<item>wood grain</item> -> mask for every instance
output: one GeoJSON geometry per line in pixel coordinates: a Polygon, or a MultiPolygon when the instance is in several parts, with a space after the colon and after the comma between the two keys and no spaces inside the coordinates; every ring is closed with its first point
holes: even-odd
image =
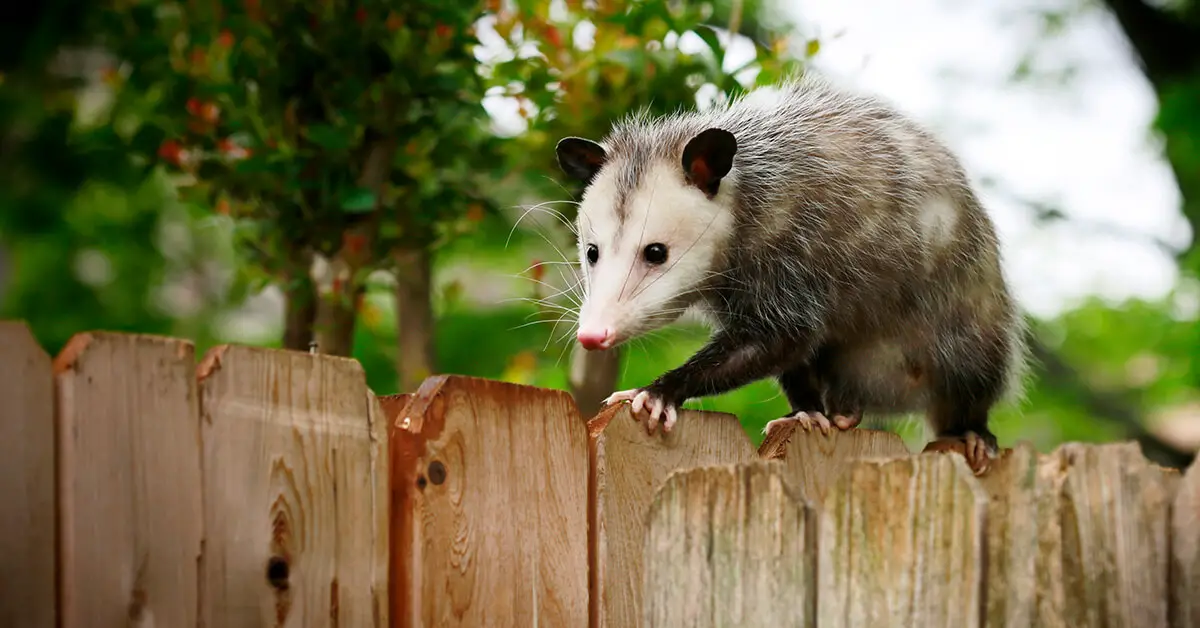
{"type": "Polygon", "coordinates": [[[1062,527],[1062,561],[1065,622],[1067,626],[1143,627],[1167,625],[1168,575],[1169,571],[1168,538],[1170,500],[1162,473],[1145,460],[1137,443],[1094,445],[1068,443],[1059,448],[1068,470],[1061,495],[1059,515],[1062,527]]]}
{"type": "Polygon", "coordinates": [[[1195,460],[1177,485],[1173,508],[1171,525],[1172,535],[1172,578],[1173,590],[1171,598],[1172,626],[1176,628],[1200,628],[1200,460],[1195,460]]]}
{"type": "Polygon", "coordinates": [[[644,605],[642,626],[670,628],[682,625],[697,628],[736,626],[744,628],[806,628],[814,626],[816,605],[815,568],[816,512],[786,484],[781,462],[760,461],[742,464],[700,468],[670,474],[649,509],[645,548],[644,605]]]}
{"type": "Polygon", "coordinates": [[[61,612],[64,627],[101,628],[120,626],[195,626],[200,602],[198,564],[202,556],[203,519],[200,441],[193,344],[182,340],[108,333],[75,335],[54,362],[58,402],[61,612]]]}
{"type": "Polygon", "coordinates": [[[402,427],[395,435],[393,535],[403,586],[393,600],[393,621],[399,627],[554,626],[587,626],[587,434],[585,425],[568,393],[465,377],[438,376],[427,379],[395,418],[402,427]]]}
{"type": "Polygon", "coordinates": [[[1003,451],[1001,457],[990,465],[988,470],[977,478],[988,495],[987,524],[986,627],[1024,628],[1033,625],[1037,595],[1036,574],[1038,543],[1037,454],[1029,443],[1022,442],[1012,449],[1003,451]]]}
{"type": "Polygon", "coordinates": [[[674,429],[664,436],[660,430],[653,435],[647,434],[644,424],[633,417],[626,403],[604,410],[588,423],[592,478],[590,484],[592,511],[588,516],[591,523],[592,579],[589,585],[591,593],[593,626],[619,628],[638,625],[643,615],[641,604],[646,516],[655,494],[669,475],[678,469],[754,461],[758,457],[737,418],[729,414],[683,410],[674,429]]]}
{"type": "Polygon", "coordinates": [[[57,621],[55,582],[56,550],[54,392],[54,382],[50,356],[38,345],[25,323],[0,321],[0,500],[4,501],[0,513],[0,601],[0,626],[15,628],[52,628],[57,621]]]}
{"type": "Polygon", "coordinates": [[[823,503],[828,493],[853,462],[858,459],[906,457],[912,455],[896,433],[860,428],[845,431],[833,430],[827,435],[817,431],[806,432],[792,423],[780,425],[765,437],[757,452],[764,459],[781,460],[784,464],[787,479],[803,496],[819,506],[823,503]]]}
{"type": "Polygon", "coordinates": [[[864,628],[872,626],[938,628],[968,628],[982,625],[984,589],[986,494],[960,455],[928,454],[886,461],[862,460],[853,463],[827,498],[820,532],[818,622],[823,628],[844,627],[864,628]]]}
{"type": "Polygon", "coordinates": [[[207,598],[203,625],[233,628],[257,626],[387,626],[387,428],[357,361],[333,356],[223,345],[210,351],[199,369],[204,446],[207,547],[204,569],[207,598]]]}

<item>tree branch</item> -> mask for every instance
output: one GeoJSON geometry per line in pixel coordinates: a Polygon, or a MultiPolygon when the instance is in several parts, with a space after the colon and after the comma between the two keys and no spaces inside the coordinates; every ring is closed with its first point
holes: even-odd
{"type": "Polygon", "coordinates": [[[1138,56],[1147,77],[1158,88],[1174,79],[1192,74],[1200,64],[1200,30],[1140,0],[1104,0],[1106,4],[1118,21],[1138,56]]]}
{"type": "Polygon", "coordinates": [[[1194,453],[1181,451],[1164,442],[1146,429],[1141,420],[1141,413],[1134,403],[1115,392],[1095,390],[1085,384],[1077,369],[1030,333],[1028,341],[1032,357],[1042,368],[1044,381],[1051,387],[1066,391],[1075,396],[1092,417],[1121,427],[1140,444],[1146,457],[1160,465],[1182,468],[1189,466],[1194,458],[1194,453]]]}

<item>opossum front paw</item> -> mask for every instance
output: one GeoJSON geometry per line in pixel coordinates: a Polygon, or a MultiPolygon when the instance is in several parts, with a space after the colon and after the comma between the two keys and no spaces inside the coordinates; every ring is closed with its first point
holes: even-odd
{"type": "MultiPolygon", "coordinates": [[[[764,428],[763,433],[768,435],[775,427],[789,423],[795,423],[807,432],[811,432],[814,428],[818,429],[824,434],[829,434],[835,423],[831,422],[823,413],[799,411],[784,417],[768,422],[764,428]]],[[[846,417],[836,417],[844,420],[835,424],[840,429],[849,429],[858,423],[856,422],[852,424],[846,421],[846,417]],[[843,424],[847,426],[842,428],[843,424]]]]}
{"type": "Polygon", "coordinates": [[[631,409],[636,419],[644,411],[649,411],[648,431],[653,434],[661,418],[664,432],[670,432],[678,418],[678,409],[676,405],[667,401],[662,397],[644,389],[634,389],[623,391],[615,392],[604,401],[604,405],[626,401],[631,401],[631,409]]]}

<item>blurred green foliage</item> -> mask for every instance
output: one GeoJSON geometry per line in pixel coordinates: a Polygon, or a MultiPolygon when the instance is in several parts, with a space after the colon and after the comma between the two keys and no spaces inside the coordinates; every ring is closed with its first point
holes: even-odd
{"type": "MultiPolygon", "coordinates": [[[[193,337],[200,350],[227,340],[279,346],[282,328],[278,294],[296,296],[296,276],[315,256],[353,258],[353,285],[341,287],[356,320],[351,346],[377,393],[397,392],[396,306],[391,275],[395,250],[417,247],[436,250],[433,301],[438,370],[566,389],[570,323],[554,324],[561,311],[538,303],[571,286],[575,244],[568,226],[579,190],[557,171],[553,144],[566,135],[600,138],[616,118],[641,108],[660,113],[738,94],[801,68],[821,47],[757,2],[554,1],[384,0],[112,0],[79,12],[51,2],[23,23],[8,22],[0,88],[0,317],[27,319],[48,351],[56,351],[76,332],[99,328],[193,337]],[[730,29],[754,52],[743,67],[726,60],[730,29]],[[487,109],[515,112],[516,128],[498,128],[487,109]],[[371,154],[387,153],[382,177],[370,180],[371,154]]],[[[1064,441],[1127,438],[1135,429],[1121,419],[1195,401],[1200,379],[1200,340],[1195,311],[1180,309],[1200,268],[1195,247],[1181,258],[1181,290],[1159,303],[1084,303],[1055,321],[1037,321],[1038,338],[1068,367],[1070,378],[1035,377],[1023,405],[999,412],[995,429],[1004,443],[1027,438],[1043,449],[1064,441]]],[[[707,337],[700,327],[681,325],[636,342],[623,353],[618,389],[641,385],[686,359],[707,337]]],[[[1200,172],[1194,79],[1165,90],[1157,129],[1173,139],[1166,153],[1179,172],[1200,172]]],[[[786,413],[786,403],[773,382],[762,382],[689,406],[736,413],[755,440],[764,422],[786,413]]],[[[917,420],[889,423],[914,444],[921,435],[917,420]]],[[[553,300],[570,306],[570,292],[553,300]]]]}

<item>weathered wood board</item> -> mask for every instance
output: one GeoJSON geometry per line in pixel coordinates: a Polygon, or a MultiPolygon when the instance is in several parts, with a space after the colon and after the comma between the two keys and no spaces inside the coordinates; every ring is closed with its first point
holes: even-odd
{"type": "Polygon", "coordinates": [[[886,461],[862,460],[852,463],[825,501],[820,534],[818,624],[824,628],[853,627],[973,628],[983,624],[986,494],[960,455],[929,454],[886,461]]]}
{"type": "Polygon", "coordinates": [[[761,461],[678,471],[670,475],[650,506],[646,535],[643,621],[636,624],[647,628],[686,626],[697,628],[736,626],[743,628],[808,628],[815,625],[816,599],[816,511],[787,485],[780,462],[761,461]]]}
{"type": "Polygon", "coordinates": [[[591,587],[593,626],[615,628],[638,625],[643,615],[641,605],[646,517],[656,492],[673,471],[695,467],[753,461],[758,457],[737,418],[729,414],[683,410],[672,432],[664,435],[661,430],[648,434],[643,422],[634,418],[627,403],[607,409],[588,422],[592,476],[591,484],[593,511],[590,515],[594,572],[591,587]]]}
{"type": "Polygon", "coordinates": [[[781,425],[766,435],[758,450],[759,456],[765,459],[782,461],[786,470],[787,479],[803,496],[818,506],[824,502],[828,493],[855,460],[871,458],[898,458],[912,455],[899,436],[891,432],[860,428],[845,431],[833,430],[827,435],[816,430],[807,433],[792,423],[781,425]]]}
{"type": "Polygon", "coordinates": [[[988,496],[987,521],[987,556],[985,625],[991,628],[1024,628],[1032,625],[1036,615],[1037,583],[1036,571],[1038,547],[1037,454],[1029,443],[1021,443],[1012,449],[1003,451],[999,459],[994,461],[983,475],[976,477],[988,496]]]}
{"type": "Polygon", "coordinates": [[[1170,496],[1164,475],[1144,458],[1137,443],[1094,445],[1067,443],[1054,452],[1062,478],[1057,503],[1061,529],[1062,625],[1083,628],[1092,626],[1123,627],[1166,626],[1168,621],[1169,525],[1170,496]]]}
{"type": "Polygon", "coordinates": [[[395,418],[401,428],[394,434],[393,497],[393,527],[399,575],[404,582],[393,602],[393,623],[399,627],[552,626],[586,626],[588,622],[587,489],[587,429],[568,393],[458,376],[438,376],[427,379],[395,418]]]}
{"type": "Polygon", "coordinates": [[[1172,596],[1171,625],[1175,628],[1200,628],[1200,460],[1195,460],[1178,484],[1173,506],[1171,526],[1172,536],[1172,596]]]}
{"type": "Polygon", "coordinates": [[[203,577],[207,596],[203,625],[235,628],[264,626],[387,626],[388,478],[387,427],[357,361],[333,356],[223,345],[210,351],[199,368],[205,463],[206,551],[203,577]]]}
{"type": "Polygon", "coordinates": [[[193,346],[190,342],[151,336],[91,333],[74,336],[55,361],[58,408],[61,612],[64,628],[104,628],[120,626],[196,626],[200,597],[198,561],[202,558],[203,523],[200,436],[193,346]]]}
{"type": "Polygon", "coordinates": [[[56,621],[55,567],[56,563],[55,530],[56,523],[55,480],[54,381],[50,358],[38,344],[24,323],[0,321],[0,499],[4,500],[0,514],[0,613],[0,626],[16,628],[54,628],[56,621]]]}

